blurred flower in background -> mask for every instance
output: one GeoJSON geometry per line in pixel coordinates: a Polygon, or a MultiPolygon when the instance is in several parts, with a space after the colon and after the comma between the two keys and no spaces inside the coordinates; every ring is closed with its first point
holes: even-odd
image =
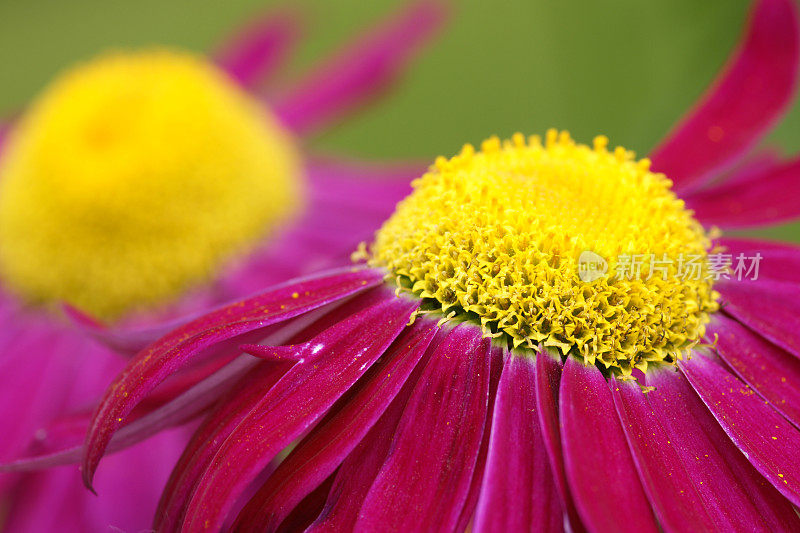
{"type": "MultiPolygon", "coordinates": [[[[159,328],[156,324],[189,310],[196,312],[314,268],[347,262],[355,245],[369,236],[410,188],[408,182],[421,168],[411,163],[371,164],[305,154],[303,140],[342,119],[389,86],[440,26],[446,14],[442,2],[424,0],[413,2],[307,74],[263,96],[265,90],[280,83],[277,73],[299,37],[299,12],[275,12],[253,22],[222,47],[214,60],[172,48],[109,52],[64,72],[15,119],[4,125],[0,137],[0,308],[3,324],[0,347],[0,428],[4,432],[0,453],[4,461],[80,442],[90,413],[106,382],[124,366],[124,359],[93,343],[82,329],[99,336],[130,356],[159,328]]],[[[132,531],[147,527],[168,468],[183,445],[180,432],[159,437],[159,453],[143,447],[117,456],[98,500],[78,486],[75,469],[1,477],[4,531],[105,530],[109,525],[132,531]]],[[[208,358],[163,386],[150,407],[162,406],[226,364],[227,358],[208,358]]]]}
{"type": "MultiPolygon", "coordinates": [[[[106,448],[151,431],[131,416],[157,385],[204,354],[227,351],[232,343],[260,359],[240,357],[192,397],[200,403],[214,401],[171,474],[154,521],[158,530],[266,530],[463,531],[471,524],[478,531],[659,531],[734,530],[797,531],[800,500],[800,339],[797,326],[800,248],[776,243],[718,237],[716,229],[796,219],[800,214],[796,162],[749,154],[794,99],[800,53],[796,6],[789,0],[757,0],[742,44],[712,89],[647,160],[597,137],[592,147],[574,142],[566,132],[485,142],[478,151],[469,144],[453,159],[439,158],[362,252],[367,263],[287,282],[196,319],[172,331],[137,354],[109,388],[91,424],[83,460],[84,479],[89,487],[106,448]],[[576,260],[588,248],[601,257],[633,252],[696,253],[707,260],[720,244],[733,253],[764,254],[760,276],[746,279],[703,277],[686,281],[671,266],[665,278],[579,280],[576,260]]],[[[74,457],[67,453],[38,461],[39,466],[74,457]]],[[[194,403],[176,407],[193,416],[194,403]]]]}

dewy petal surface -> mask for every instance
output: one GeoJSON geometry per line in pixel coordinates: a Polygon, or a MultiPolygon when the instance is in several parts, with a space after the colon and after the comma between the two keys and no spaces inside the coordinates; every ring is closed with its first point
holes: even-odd
{"type": "Polygon", "coordinates": [[[560,392],[560,408],[565,468],[576,506],[587,529],[601,531],[659,531],[641,483],[616,411],[611,391],[604,377],[595,366],[585,367],[573,357],[568,357],[564,366],[560,392]]]}
{"type": "Polygon", "coordinates": [[[795,459],[800,446],[800,433],[795,427],[763,400],[748,386],[726,370],[715,356],[707,352],[701,351],[689,360],[679,362],[679,366],[701,398],[730,438],[745,455],[752,465],[780,492],[795,505],[800,504],[800,465],[795,459]]]}
{"type": "Polygon", "coordinates": [[[276,287],[265,293],[216,310],[170,333],[136,356],[108,389],[96,411],[87,435],[83,465],[84,482],[89,486],[94,472],[109,441],[131,411],[143,398],[168,376],[184,366],[192,356],[213,345],[294,317],[337,300],[379,284],[382,278],[382,272],[361,269],[346,269],[276,287]]]}
{"type": "Polygon", "coordinates": [[[480,329],[470,324],[463,324],[446,333],[441,343],[437,344],[405,410],[396,432],[389,457],[372,485],[361,509],[356,529],[370,531],[423,530],[453,530],[459,522],[461,510],[466,501],[486,424],[491,363],[491,345],[488,339],[482,339],[480,329]]]}
{"type": "Polygon", "coordinates": [[[343,397],[344,405],[321,422],[285,459],[237,517],[237,528],[242,531],[259,531],[276,529],[298,503],[334,472],[344,459],[363,438],[381,415],[409,377],[430,343],[436,330],[434,321],[420,320],[401,333],[392,346],[370,370],[352,391],[352,396],[343,397]]]}
{"type": "Polygon", "coordinates": [[[339,468],[322,511],[308,529],[309,533],[326,531],[330,532],[353,531],[358,518],[358,514],[372,484],[379,473],[391,449],[394,435],[406,405],[422,372],[427,364],[431,350],[429,347],[409,379],[374,426],[348,456],[339,468]]]}
{"type": "Polygon", "coordinates": [[[238,498],[259,473],[280,451],[314,425],[327,411],[375,362],[402,331],[418,303],[391,297],[330,328],[303,346],[305,361],[292,367],[282,379],[266,393],[258,403],[227,438],[200,480],[186,512],[187,520],[183,528],[191,531],[220,528],[238,498]]]}
{"type": "Polygon", "coordinates": [[[521,531],[563,531],[563,514],[546,450],[542,438],[536,406],[536,363],[533,358],[509,355],[506,359],[495,402],[486,470],[475,520],[475,530],[492,532],[521,531]]]}
{"type": "Polygon", "coordinates": [[[798,28],[796,8],[792,0],[759,0],[751,14],[745,38],[739,49],[730,60],[725,70],[701,101],[651,154],[654,170],[665,173],[675,184],[676,191],[684,191],[698,185],[742,156],[768,132],[793,98],[800,61],[798,41],[798,28]]]}

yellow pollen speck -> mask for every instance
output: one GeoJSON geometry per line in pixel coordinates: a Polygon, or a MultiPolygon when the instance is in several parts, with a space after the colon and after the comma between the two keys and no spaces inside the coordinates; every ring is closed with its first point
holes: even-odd
{"type": "Polygon", "coordinates": [[[150,49],[142,52],[106,54],[64,73],[43,92],[17,124],[0,161],[0,282],[32,304],[64,301],[103,318],[113,318],[175,298],[189,288],[212,280],[229,261],[253,248],[260,239],[298,210],[302,187],[299,162],[292,140],[260,102],[253,100],[211,63],[188,53],[150,49]]]}
{"type": "Polygon", "coordinates": [[[649,171],[649,160],[637,160],[625,148],[607,149],[608,139],[600,136],[591,147],[574,142],[566,132],[549,131],[544,143],[537,135],[528,139],[517,133],[509,142],[490,137],[477,152],[470,144],[452,159],[439,158],[429,171],[414,182],[414,192],[399,204],[394,215],[382,226],[368,252],[370,265],[387,268],[400,287],[425,300],[428,309],[477,321],[492,336],[502,335],[515,347],[534,348],[541,343],[627,375],[635,367],[645,370],[650,362],[673,362],[704,334],[709,313],[718,309],[706,262],[710,241],[702,228],[671,190],[671,182],[663,175],[649,171]],[[581,262],[586,256],[597,266],[589,279],[581,262]],[[690,259],[700,268],[687,274],[686,265],[690,259]],[[608,262],[603,274],[601,262],[608,262]]]}

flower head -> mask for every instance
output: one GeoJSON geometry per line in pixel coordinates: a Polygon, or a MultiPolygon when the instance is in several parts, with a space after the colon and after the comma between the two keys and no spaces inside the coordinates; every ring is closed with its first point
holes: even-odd
{"type": "MultiPolygon", "coordinates": [[[[57,78],[15,121],[0,124],[0,315],[3,321],[0,355],[0,461],[62,450],[78,458],[91,411],[108,380],[123,367],[126,359],[87,338],[87,332],[130,356],[173,325],[162,321],[189,309],[195,314],[274,282],[323,266],[346,264],[354,245],[370,235],[408,190],[408,179],[420,171],[415,163],[367,164],[306,154],[305,141],[388,87],[445,19],[442,2],[423,0],[413,3],[309,72],[274,89],[276,75],[300,34],[296,12],[274,13],[255,20],[210,59],[170,48],[107,53],[74,68],[57,78]]],[[[83,531],[116,527],[134,532],[146,526],[169,470],[163,468],[182,448],[185,430],[162,437],[158,458],[145,446],[124,452],[99,479],[99,500],[80,488],[74,469],[0,478],[0,527],[5,531],[51,530],[68,527],[83,531]]],[[[197,361],[159,388],[135,415],[151,434],[178,421],[159,410],[224,369],[230,357],[197,361]]],[[[120,449],[134,442],[130,440],[112,445],[120,449]]]]}
{"type": "Polygon", "coordinates": [[[269,111],[206,59],[181,52],[151,50],[105,55],[65,73],[40,96],[17,125],[0,162],[0,273],[7,287],[32,303],[65,301],[102,318],[112,318],[173,298],[188,289],[216,278],[233,256],[244,254],[300,210],[302,181],[299,157],[290,137],[269,111]]]}
{"type": "MultiPolygon", "coordinates": [[[[800,55],[796,11],[788,0],[758,1],[746,42],[712,93],[654,154],[652,167],[622,149],[609,151],[602,136],[592,148],[551,132],[543,142],[518,136],[505,143],[495,139],[432,166],[360,255],[369,262],[287,282],[185,323],[140,351],[111,385],[92,419],[83,454],[83,478],[89,486],[105,451],[142,438],[169,423],[197,416],[202,420],[167,482],[154,522],[156,530],[217,530],[229,524],[236,530],[431,531],[500,531],[586,529],[593,531],[797,530],[800,520],[793,506],[800,506],[800,339],[797,326],[800,248],[721,237],[709,229],[719,220],[720,229],[800,216],[800,195],[779,195],[798,170],[797,160],[729,168],[766,130],[791,98],[800,55]],[[692,253],[704,262],[697,279],[679,278],[676,267],[666,265],[662,277],[619,279],[600,269],[589,281],[580,277],[582,252],[595,255],[692,253]],[[184,366],[213,357],[230,363],[171,405],[131,416],[159,384],[184,366]],[[716,269],[719,252],[764,259],[759,275],[737,277],[735,264],[716,269]],[[769,207],[742,202],[754,196],[770,200],[769,207]]],[[[53,456],[33,460],[39,466],[59,461],[53,456]]]]}
{"type": "Polygon", "coordinates": [[[631,153],[620,147],[609,153],[606,138],[598,137],[593,148],[575,143],[566,132],[551,130],[544,144],[537,135],[527,141],[521,134],[503,143],[495,137],[484,142],[479,153],[467,144],[461,154],[449,160],[440,159],[431,171],[417,181],[413,192],[382,227],[371,250],[371,265],[388,268],[399,284],[449,317],[472,316],[479,320],[486,334],[501,339],[507,337],[513,346],[534,349],[539,345],[557,347],[564,355],[573,352],[592,364],[597,360],[628,375],[635,366],[645,370],[649,362],[672,361],[703,335],[709,312],[717,308],[711,282],[703,271],[696,278],[680,279],[675,262],[656,274],[645,265],[636,277],[614,275],[617,263],[610,264],[610,273],[588,284],[580,277],[579,262],[586,250],[609,259],[648,252],[662,258],[693,254],[704,260],[711,245],[704,231],[673,193],[665,176],[649,171],[649,160],[635,161],[631,153]]]}

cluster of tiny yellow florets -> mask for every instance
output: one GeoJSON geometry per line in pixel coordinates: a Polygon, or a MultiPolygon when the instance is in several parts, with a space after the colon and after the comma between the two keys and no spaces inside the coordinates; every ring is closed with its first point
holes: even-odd
{"type": "Polygon", "coordinates": [[[439,158],[429,172],[414,182],[414,192],[399,204],[395,213],[378,232],[369,252],[370,264],[388,269],[400,287],[428,301],[446,315],[478,319],[486,334],[507,339],[515,347],[551,347],[626,375],[634,368],[646,369],[651,362],[673,362],[703,334],[709,313],[717,309],[716,298],[704,261],[711,243],[701,227],[670,189],[672,183],[663,175],[649,171],[649,160],[634,160],[634,154],[621,148],[609,152],[606,137],[595,138],[594,148],[574,142],[567,133],[552,130],[543,142],[537,135],[527,139],[518,133],[509,141],[490,138],[477,153],[469,144],[453,159],[439,158]],[[579,258],[585,251],[608,260],[608,273],[588,282],[579,275],[579,258]],[[622,257],[652,255],[662,260],[657,273],[643,260],[638,273],[620,271],[622,257]],[[700,258],[701,270],[697,276],[681,275],[680,257],[700,258]]]}
{"type": "Polygon", "coordinates": [[[252,248],[262,236],[300,208],[301,188],[299,161],[292,140],[262,103],[250,97],[213,64],[190,53],[164,50],[106,54],[63,74],[31,105],[14,129],[0,161],[0,282],[29,303],[67,302],[103,318],[114,318],[169,299],[194,286],[212,279],[231,258],[252,248]]]}

